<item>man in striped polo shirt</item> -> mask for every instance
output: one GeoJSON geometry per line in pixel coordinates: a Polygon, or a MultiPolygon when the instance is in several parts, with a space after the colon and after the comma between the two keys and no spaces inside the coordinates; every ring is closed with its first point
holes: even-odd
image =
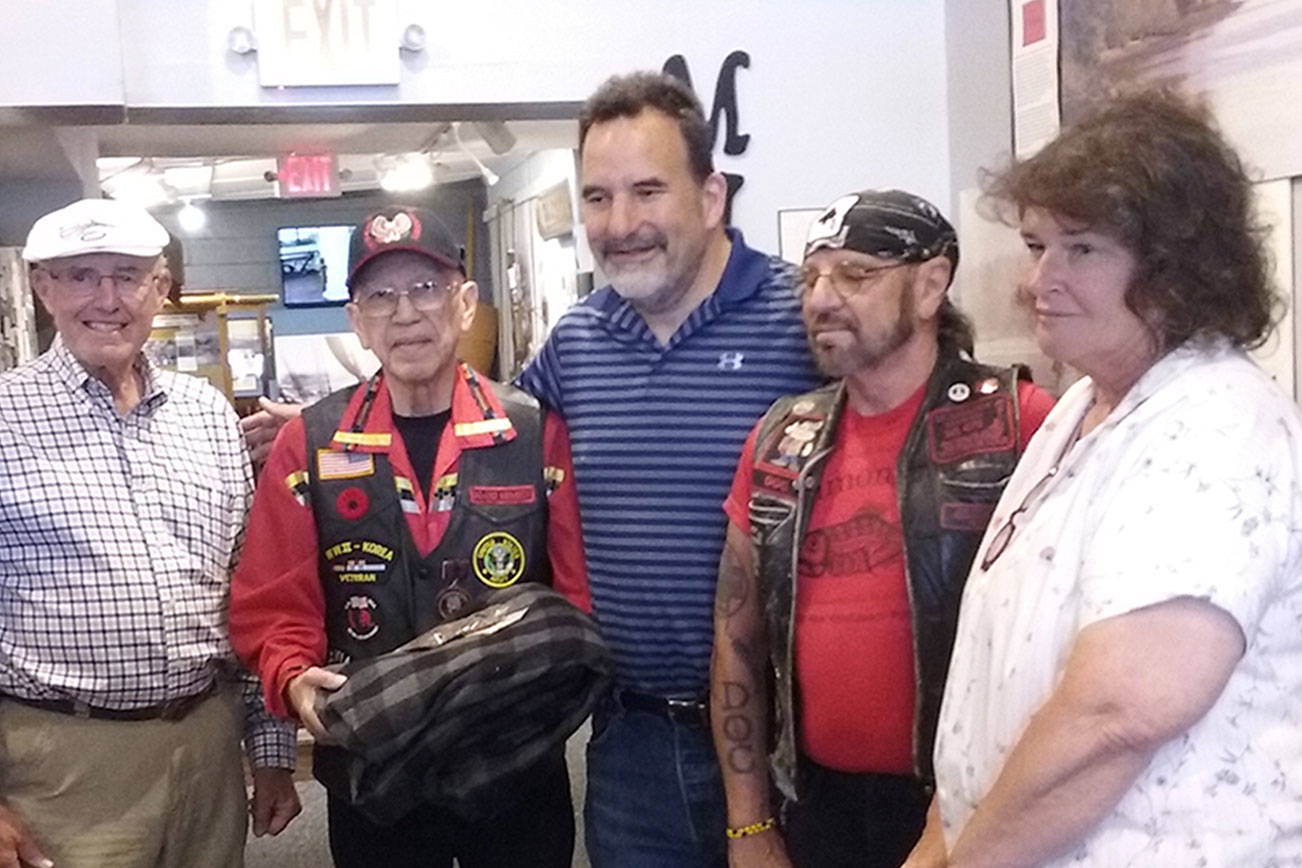
{"type": "Polygon", "coordinates": [[[810,358],[791,266],[747,247],[738,231],[724,228],[726,181],[712,169],[710,128],[692,91],[667,75],[638,73],[609,80],[586,102],[580,121],[583,214],[592,250],[612,284],[584,299],[561,318],[538,355],[522,373],[518,383],[560,412],[569,423],[594,612],[615,658],[617,688],[595,713],[588,753],[586,843],[593,866],[714,866],[725,861],[724,799],[705,714],[712,635],[712,602],[725,531],[722,505],[743,443],[756,420],[777,396],[805,391],[822,381],[810,358]]]}

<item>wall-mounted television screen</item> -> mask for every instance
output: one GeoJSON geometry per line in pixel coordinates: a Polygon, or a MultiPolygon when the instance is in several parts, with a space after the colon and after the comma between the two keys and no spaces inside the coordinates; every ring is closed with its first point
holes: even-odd
{"type": "Polygon", "coordinates": [[[287,307],[341,305],[348,301],[349,295],[346,284],[348,255],[353,226],[302,226],[280,228],[277,233],[283,304],[287,307]]]}

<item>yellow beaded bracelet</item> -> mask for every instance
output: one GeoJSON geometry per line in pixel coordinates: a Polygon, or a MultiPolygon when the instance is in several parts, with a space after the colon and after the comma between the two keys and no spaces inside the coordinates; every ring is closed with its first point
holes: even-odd
{"type": "Polygon", "coordinates": [[[777,822],[775,817],[771,816],[764,820],[736,828],[730,827],[726,829],[726,834],[729,839],[735,839],[755,835],[771,829],[775,827],[777,822]]]}

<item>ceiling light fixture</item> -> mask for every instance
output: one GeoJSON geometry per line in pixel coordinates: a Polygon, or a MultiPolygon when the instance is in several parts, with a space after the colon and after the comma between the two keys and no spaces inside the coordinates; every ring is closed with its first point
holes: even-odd
{"type": "Polygon", "coordinates": [[[380,175],[380,186],[385,190],[391,192],[408,192],[424,189],[434,183],[434,170],[426,153],[411,154],[383,157],[376,161],[380,175]]]}
{"type": "Polygon", "coordinates": [[[469,157],[478,168],[485,182],[489,186],[494,186],[500,180],[499,176],[482,163],[463,143],[459,134],[459,122],[452,127],[454,138],[459,149],[468,157],[469,157]]]}
{"type": "Polygon", "coordinates": [[[191,200],[187,199],[176,215],[179,226],[187,234],[194,235],[203,229],[207,221],[206,212],[200,208],[191,200]]]}

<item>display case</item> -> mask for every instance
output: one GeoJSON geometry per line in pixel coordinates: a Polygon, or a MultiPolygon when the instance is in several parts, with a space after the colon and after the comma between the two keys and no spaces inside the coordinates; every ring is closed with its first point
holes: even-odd
{"type": "Polygon", "coordinates": [[[270,395],[275,381],[274,348],[271,322],[267,314],[267,305],[278,301],[276,295],[213,292],[182,295],[179,305],[170,301],[155,318],[145,351],[158,366],[207,379],[239,409],[254,405],[259,396],[270,395]]]}

